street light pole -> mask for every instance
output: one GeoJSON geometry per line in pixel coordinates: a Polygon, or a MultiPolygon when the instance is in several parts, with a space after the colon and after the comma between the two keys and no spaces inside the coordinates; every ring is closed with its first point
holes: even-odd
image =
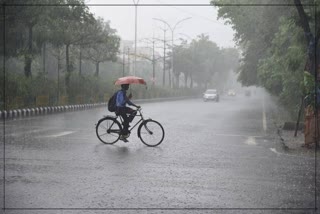
{"type": "Polygon", "coordinates": [[[136,73],[136,63],[137,47],[137,6],[139,2],[139,0],[137,0],[137,3],[136,0],[133,0],[133,1],[135,5],[135,52],[134,57],[134,61],[133,72],[135,77],[136,73]]]}
{"type": "Polygon", "coordinates": [[[125,74],[125,47],[123,47],[123,68],[122,75],[124,78],[125,74]]]}
{"type": "MultiPolygon", "coordinates": [[[[161,58],[157,58],[156,60],[155,55],[155,44],[156,42],[154,37],[154,35],[152,40],[148,39],[145,40],[152,43],[152,58],[151,58],[141,55],[139,57],[146,59],[150,61],[151,61],[152,65],[152,85],[155,85],[156,78],[155,69],[156,61],[161,58]]],[[[149,47],[144,47],[147,48],[151,48],[149,47]]]]}
{"type": "Polygon", "coordinates": [[[172,84],[172,88],[174,88],[174,68],[173,66],[174,62],[173,57],[174,59],[174,30],[171,30],[171,41],[172,39],[171,43],[172,51],[171,55],[172,53],[171,60],[171,71],[172,69],[171,76],[169,73],[170,79],[170,88],[172,84]]]}
{"type": "Polygon", "coordinates": [[[164,31],[164,46],[163,61],[163,88],[165,85],[165,63],[166,65],[165,61],[166,63],[165,57],[166,59],[166,39],[165,41],[166,37],[166,31],[167,29],[162,30],[164,31]]]}
{"type": "MultiPolygon", "coordinates": [[[[174,58],[173,60],[174,56],[174,31],[178,25],[179,24],[182,22],[192,18],[193,17],[188,17],[183,19],[182,19],[177,22],[176,23],[173,27],[165,21],[161,19],[156,18],[152,18],[155,20],[160,21],[166,24],[169,28],[171,32],[171,36],[172,40],[171,42],[172,48],[171,67],[172,71],[172,75],[174,75],[174,58]]],[[[169,84],[171,88],[171,81],[170,77],[169,78],[169,84]]],[[[170,71],[169,72],[169,76],[170,76],[170,71]]]]}

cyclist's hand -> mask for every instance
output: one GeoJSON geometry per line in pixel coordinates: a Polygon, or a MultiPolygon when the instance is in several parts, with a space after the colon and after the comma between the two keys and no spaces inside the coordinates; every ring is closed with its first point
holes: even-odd
{"type": "Polygon", "coordinates": [[[137,109],[140,109],[142,107],[140,106],[136,106],[137,109]]]}

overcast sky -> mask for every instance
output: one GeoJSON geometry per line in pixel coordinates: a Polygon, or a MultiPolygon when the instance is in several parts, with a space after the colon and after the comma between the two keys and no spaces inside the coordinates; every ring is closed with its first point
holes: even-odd
{"type": "MultiPolygon", "coordinates": [[[[138,27],[137,38],[140,42],[142,39],[155,37],[161,39],[163,38],[163,31],[159,28],[164,28],[165,24],[155,20],[153,18],[161,19],[165,21],[173,27],[177,22],[185,18],[192,17],[192,18],[178,24],[174,32],[174,39],[180,38],[187,39],[194,38],[202,33],[208,35],[212,41],[216,42],[221,47],[234,47],[233,36],[234,33],[230,25],[224,25],[224,20],[217,20],[217,9],[211,6],[186,6],[189,4],[201,4],[208,5],[211,0],[139,0],[139,4],[157,4],[157,6],[138,6],[138,27]],[[179,4],[185,6],[159,6],[160,4],[179,4]]],[[[97,16],[103,17],[105,21],[110,19],[111,27],[117,30],[118,34],[124,40],[130,40],[134,41],[135,35],[135,6],[110,6],[110,4],[115,4],[119,5],[124,4],[134,4],[134,0],[86,0],[91,12],[92,12],[97,16]]],[[[170,35],[168,31],[167,35],[167,39],[170,39],[170,35]]]]}

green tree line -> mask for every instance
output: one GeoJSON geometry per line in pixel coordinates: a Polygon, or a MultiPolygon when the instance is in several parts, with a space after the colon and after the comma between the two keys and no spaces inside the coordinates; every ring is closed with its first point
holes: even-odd
{"type": "Polygon", "coordinates": [[[264,87],[272,94],[278,97],[291,113],[296,114],[299,108],[301,102],[301,98],[311,93],[314,89],[314,84],[315,68],[320,66],[315,64],[316,50],[319,50],[318,43],[320,32],[319,26],[315,24],[319,21],[319,0],[285,0],[281,1],[269,0],[262,1],[252,0],[241,1],[229,0],[212,0],[211,4],[218,7],[218,17],[225,20],[227,24],[230,24],[235,31],[235,40],[241,48],[242,53],[240,66],[238,70],[239,74],[239,80],[243,85],[248,86],[255,85],[264,87]],[[303,81],[311,78],[313,81],[303,81]]]}
{"type": "Polygon", "coordinates": [[[182,40],[181,44],[174,48],[174,67],[175,65],[174,73],[176,82],[174,83],[179,86],[179,78],[180,74],[183,74],[184,80],[184,85],[190,88],[194,88],[194,83],[197,84],[200,88],[207,89],[210,85],[210,87],[214,87],[220,90],[223,90],[223,84],[227,84],[227,79],[231,72],[236,71],[239,63],[239,53],[237,49],[233,48],[221,48],[214,42],[210,40],[208,36],[201,34],[195,39],[194,39],[188,44],[186,40],[182,40]],[[217,84],[220,82],[221,84],[217,84]]]}
{"type": "MultiPolygon", "coordinates": [[[[80,103],[105,102],[115,89],[114,80],[123,75],[130,74],[125,71],[125,65],[121,56],[120,45],[121,39],[116,30],[110,27],[110,22],[94,15],[85,4],[85,0],[1,0],[0,27],[3,31],[0,36],[0,56],[2,64],[0,73],[1,83],[0,92],[1,109],[8,109],[27,107],[33,107],[43,100],[49,105],[76,104],[80,103]]],[[[153,59],[148,61],[138,57],[137,73],[148,80],[153,69],[159,77],[161,72],[168,73],[172,68],[171,61],[174,56],[172,80],[172,85],[163,85],[159,83],[146,91],[137,88],[137,98],[168,96],[194,95],[211,85],[215,87],[220,83],[217,79],[226,79],[228,72],[235,69],[238,59],[237,49],[221,49],[206,36],[201,35],[189,44],[185,41],[173,47],[167,47],[167,56],[162,56],[164,63],[163,65],[153,59]],[[183,85],[178,81],[184,76],[183,85]]]]}
{"type": "Polygon", "coordinates": [[[101,92],[107,89],[107,82],[99,80],[99,63],[109,61],[116,61],[120,42],[120,37],[116,34],[116,30],[111,28],[109,23],[100,18],[95,18],[86,5],[83,0],[13,0],[1,2],[1,19],[0,26],[4,33],[1,36],[0,42],[1,50],[5,50],[0,55],[5,63],[4,70],[1,74],[1,79],[3,84],[1,96],[1,100],[8,104],[7,108],[17,107],[17,97],[23,99],[22,103],[27,106],[34,102],[35,96],[40,95],[48,95],[54,99],[50,103],[59,103],[58,97],[68,97],[70,101],[64,103],[74,103],[76,95],[87,95],[86,97],[94,97],[101,96],[101,92]],[[90,75],[83,74],[83,60],[90,61],[95,64],[96,68],[94,73],[95,79],[90,75]],[[52,73],[58,74],[58,80],[53,80],[52,73]],[[52,63],[56,60],[56,64],[52,63]],[[79,63],[76,67],[75,63],[79,63]]]}

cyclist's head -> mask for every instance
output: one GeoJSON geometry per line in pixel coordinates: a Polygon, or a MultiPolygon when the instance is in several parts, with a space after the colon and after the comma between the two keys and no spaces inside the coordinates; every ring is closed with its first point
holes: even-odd
{"type": "Polygon", "coordinates": [[[121,87],[122,89],[127,90],[129,89],[129,84],[122,84],[121,87]]]}

